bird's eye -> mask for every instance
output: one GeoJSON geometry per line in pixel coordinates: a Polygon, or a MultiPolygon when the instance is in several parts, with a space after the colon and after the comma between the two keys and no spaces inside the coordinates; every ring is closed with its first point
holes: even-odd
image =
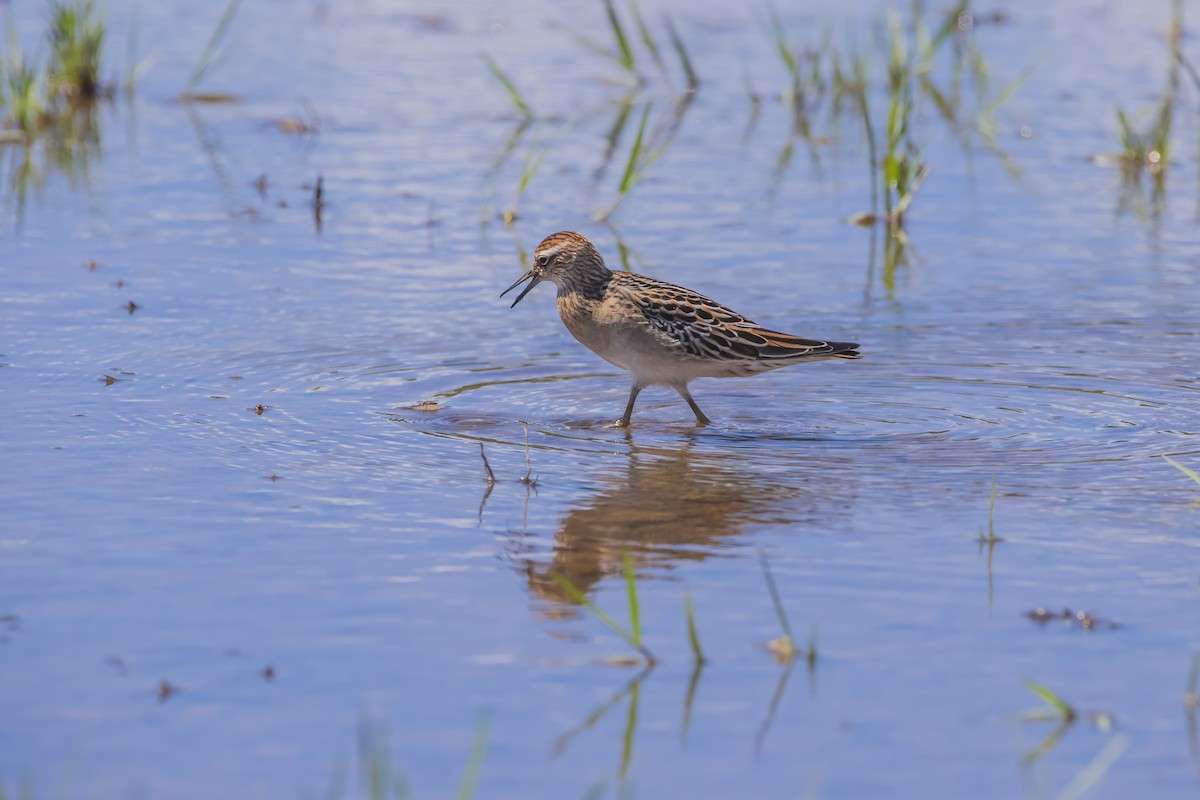
{"type": "Polygon", "coordinates": [[[537,257],[537,264],[543,267],[547,266],[550,262],[550,256],[546,255],[542,255],[537,257]]]}

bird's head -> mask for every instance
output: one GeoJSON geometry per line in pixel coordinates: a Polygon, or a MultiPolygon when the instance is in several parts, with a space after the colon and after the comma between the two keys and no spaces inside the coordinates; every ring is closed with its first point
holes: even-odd
{"type": "Polygon", "coordinates": [[[544,281],[551,281],[561,288],[576,282],[583,282],[589,274],[601,271],[608,272],[599,253],[586,237],[574,232],[559,232],[546,237],[538,246],[533,255],[533,263],[530,269],[510,287],[501,293],[501,297],[529,280],[529,283],[513,302],[511,307],[515,307],[535,286],[544,281]]]}

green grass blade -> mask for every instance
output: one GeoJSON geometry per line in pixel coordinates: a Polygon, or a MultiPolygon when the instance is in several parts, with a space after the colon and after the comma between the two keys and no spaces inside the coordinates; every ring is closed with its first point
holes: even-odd
{"type": "Polygon", "coordinates": [[[1119,108],[1116,113],[1121,133],[1121,141],[1126,155],[1132,157],[1139,157],[1144,149],[1144,146],[1140,136],[1136,131],[1127,116],[1124,110],[1119,108]]]}
{"type": "Polygon", "coordinates": [[[558,574],[551,575],[556,582],[570,598],[573,601],[583,606],[611,630],[632,645],[636,646],[630,634],[610,616],[596,605],[566,577],[558,574]]]}
{"type": "Polygon", "coordinates": [[[538,172],[545,159],[548,148],[540,145],[535,138],[523,162],[519,182],[519,194],[523,194],[538,172]]]}
{"type": "Polygon", "coordinates": [[[783,631],[789,641],[794,645],[795,641],[780,597],[773,578],[765,552],[760,550],[759,556],[765,580],[779,620],[783,631]]]}
{"type": "Polygon", "coordinates": [[[472,800],[476,791],[488,747],[488,742],[490,731],[490,719],[485,715],[477,726],[460,785],[456,796],[457,800],[472,800]]]}
{"type": "Polygon", "coordinates": [[[625,170],[619,185],[619,192],[622,196],[627,193],[635,183],[634,178],[637,171],[643,146],[644,136],[652,104],[648,103],[644,108],[635,139],[631,148],[625,170]]]}
{"type": "Polygon", "coordinates": [[[940,27],[929,43],[929,57],[937,51],[948,36],[958,30],[959,19],[969,6],[969,0],[959,0],[955,7],[947,13],[940,27]]]}
{"type": "Polygon", "coordinates": [[[1161,456],[1169,463],[1200,485],[1200,474],[1165,455],[1161,456]]]}
{"type": "Polygon", "coordinates": [[[1076,718],[1077,712],[1073,707],[1052,690],[1045,686],[1034,681],[1028,679],[1024,681],[1026,686],[1064,719],[1071,720],[1076,718]]]}
{"type": "Polygon", "coordinates": [[[653,660],[653,656],[633,638],[633,636],[611,617],[597,606],[565,576],[556,573],[551,576],[560,587],[572,600],[585,608],[625,642],[638,651],[649,660],[653,660]]]}
{"type": "Polygon", "coordinates": [[[637,648],[642,648],[640,614],[636,588],[636,578],[631,557],[627,551],[622,556],[624,576],[626,583],[630,617],[632,641],[637,648]]]}
{"type": "Polygon", "coordinates": [[[599,43],[579,34],[573,34],[573,38],[581,45],[594,53],[612,61],[618,65],[622,64],[620,54],[599,43]]]}
{"type": "Polygon", "coordinates": [[[614,35],[617,47],[618,61],[628,72],[635,72],[635,57],[626,34],[618,16],[612,0],[604,0],[607,16],[614,35]]]}
{"type": "Polygon", "coordinates": [[[230,0],[225,9],[202,53],[185,88],[185,92],[190,91],[196,87],[205,75],[213,66],[217,51],[225,37],[240,6],[242,0],[230,0]]]}
{"type": "Polygon", "coordinates": [[[688,636],[694,659],[697,665],[704,664],[706,660],[701,646],[695,621],[694,610],[692,600],[689,592],[685,592],[684,600],[685,604],[685,612],[688,636]]]}
{"type": "Polygon", "coordinates": [[[771,38],[774,45],[789,74],[794,77],[798,75],[799,66],[796,56],[788,42],[786,32],[777,11],[773,5],[767,5],[767,11],[769,28],[767,32],[771,38]]]}
{"type": "Polygon", "coordinates": [[[659,68],[665,69],[660,50],[643,18],[636,0],[628,0],[628,5],[643,44],[659,68]]]}
{"type": "Polygon", "coordinates": [[[484,52],[482,58],[493,76],[505,88],[510,104],[527,119],[534,117],[532,109],[515,84],[493,59],[484,52]]]}

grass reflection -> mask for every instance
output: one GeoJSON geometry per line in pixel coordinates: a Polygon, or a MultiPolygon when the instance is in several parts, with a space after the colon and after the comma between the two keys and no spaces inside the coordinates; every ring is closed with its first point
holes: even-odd
{"type": "Polygon", "coordinates": [[[563,755],[574,739],[593,728],[612,710],[623,702],[627,702],[625,723],[622,728],[620,757],[617,768],[618,784],[621,790],[618,794],[623,794],[626,781],[633,759],[640,700],[640,689],[642,684],[654,669],[653,663],[647,663],[644,668],[619,690],[600,704],[579,724],[560,735],[554,742],[552,750],[555,757],[563,755]]]}

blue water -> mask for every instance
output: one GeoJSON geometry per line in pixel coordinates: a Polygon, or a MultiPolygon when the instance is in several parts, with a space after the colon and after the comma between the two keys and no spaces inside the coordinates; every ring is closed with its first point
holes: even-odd
{"type": "MultiPolygon", "coordinates": [[[[1200,469],[1196,90],[1182,73],[1163,199],[1152,202],[1150,174],[1122,201],[1121,173],[1092,159],[1119,150],[1118,105],[1145,130],[1167,85],[1169,7],[1077,1],[977,9],[973,37],[991,80],[979,102],[964,79],[963,125],[949,126],[923,94],[912,127],[931,171],[908,213],[909,265],[886,270],[880,233],[844,222],[872,205],[861,117],[830,115],[828,96],[780,173],[793,115],[779,94],[789,83],[756,9],[705,3],[642,8],[657,34],[670,9],[702,79],[669,147],[603,226],[591,215],[612,200],[645,103],[648,135],[665,135],[683,79],[663,36],[666,78],[647,60],[642,86],[577,41],[576,32],[609,43],[601,3],[462,3],[446,10],[388,3],[298,4],[259,1],[239,9],[226,57],[200,88],[240,95],[235,105],[176,102],[221,9],[174,3],[139,5],[139,50],[154,57],[135,95],[99,109],[100,147],[84,175],[54,166],[38,148],[23,210],[14,184],[21,148],[0,150],[5,201],[0,246],[0,792],[39,797],[371,796],[360,762],[406,778],[419,799],[455,793],[476,734],[489,736],[476,797],[1057,797],[1103,752],[1089,797],[1194,795],[1200,748],[1184,697],[1197,631],[1198,486],[1159,456],[1200,469]],[[580,229],[616,268],[625,245],[634,269],[699,290],[772,327],[862,344],[865,358],[692,387],[714,425],[699,431],[673,392],[646,390],[629,434],[607,426],[622,412],[628,381],[569,338],[542,287],[513,310],[497,297],[544,234],[580,229]],[[561,574],[621,622],[627,620],[621,556],[632,555],[652,671],[628,664],[629,648],[563,594],[561,574]],[[1081,711],[1112,715],[1111,731],[1081,718],[1037,759],[1029,756],[1056,726],[1020,717],[1041,704],[1022,681],[1045,683],[1081,711]],[[779,665],[766,646],[781,633],[758,558],[766,554],[798,641],[817,633],[817,664],[779,665]],[[540,115],[502,156],[520,123],[478,54],[500,62],[540,115]],[[979,106],[1034,67],[995,118],[997,155],[972,128],[979,106]],[[502,223],[530,147],[546,149],[511,232],[502,223]],[[1028,611],[1089,611],[1117,627],[1031,622],[1028,611]],[[689,593],[708,664],[695,676],[683,609],[689,593]],[[603,154],[627,93],[632,110],[609,165],[603,154]],[[309,202],[319,174],[326,202],[318,232],[309,202]],[[312,135],[281,133],[281,118],[315,121],[312,135]],[[982,546],[994,483],[996,545],[982,546]],[[747,72],[762,105],[755,117],[744,83],[747,72]],[[480,443],[498,480],[488,492],[480,443]]],[[[817,48],[823,31],[872,52],[874,126],[884,129],[883,4],[779,6],[796,47],[817,48]]],[[[110,4],[111,74],[120,75],[133,5],[110,4]]],[[[42,10],[14,7],[12,17],[29,52],[45,26],[42,10]]],[[[954,69],[945,51],[930,74],[944,89],[954,69]]],[[[1183,53],[1200,59],[1186,16],[1183,53]]]]}

